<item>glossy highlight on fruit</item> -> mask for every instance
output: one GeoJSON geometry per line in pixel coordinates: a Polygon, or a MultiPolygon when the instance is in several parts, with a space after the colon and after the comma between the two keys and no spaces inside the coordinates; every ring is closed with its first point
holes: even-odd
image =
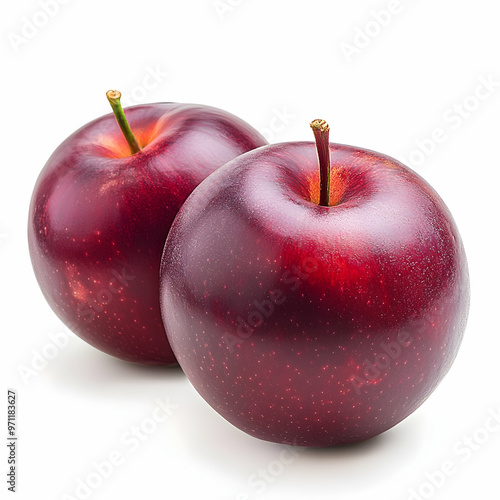
{"type": "Polygon", "coordinates": [[[318,150],[313,142],[273,144],[242,155],[207,178],[192,194],[178,214],[167,239],[162,260],[160,298],[166,332],[179,363],[198,392],[219,413],[238,428],[262,440],[314,447],[344,445],[372,438],[402,421],[427,399],[451,367],[463,337],[469,306],[469,279],[465,253],[457,227],[445,203],[425,180],[398,161],[374,151],[338,144],[330,144],[331,175],[329,205],[321,207],[318,150]]]}
{"type": "MultiPolygon", "coordinates": [[[[112,113],[97,119],[75,132],[59,146],[50,158],[38,178],[31,201],[28,230],[29,248],[35,274],[44,296],[54,311],[71,330],[94,347],[123,360],[152,365],[167,365],[176,363],[161,321],[158,292],[160,257],[169,228],[179,208],[195,187],[207,176],[225,163],[243,153],[266,143],[263,137],[244,121],[222,110],[202,105],[170,103],[159,103],[129,107],[125,112],[139,149],[132,150],[112,113]]],[[[108,97],[115,106],[119,93],[109,92],[108,97]]]]}

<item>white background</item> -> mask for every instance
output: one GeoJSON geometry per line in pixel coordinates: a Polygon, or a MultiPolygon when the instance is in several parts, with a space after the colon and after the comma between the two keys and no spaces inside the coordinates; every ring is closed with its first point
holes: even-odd
{"type": "MultiPolygon", "coordinates": [[[[19,475],[17,499],[84,498],[76,486],[90,477],[93,486],[87,498],[323,499],[493,498],[499,492],[500,432],[484,430],[490,412],[500,412],[498,303],[500,275],[498,263],[500,88],[498,3],[493,0],[402,0],[389,21],[373,14],[399,4],[393,0],[237,0],[155,1],[65,0],[48,18],[37,0],[4,1],[1,19],[1,103],[0,258],[4,411],[7,387],[18,390],[19,475]],[[256,440],[228,424],[199,397],[179,369],[155,369],[129,365],[98,352],[70,333],[63,348],[42,368],[41,353],[53,353],[51,335],[66,331],[44,300],[31,270],[26,239],[27,211],[35,179],[56,145],[81,125],[110,111],[104,94],[110,87],[122,90],[131,103],[166,101],[212,104],[242,117],[275,141],[312,140],[308,122],[319,117],[330,121],[333,141],[377,150],[412,165],[441,195],[453,213],[465,243],[470,266],[472,293],[470,317],[461,352],[444,382],[418,411],[393,429],[365,444],[339,449],[301,450],[297,455],[284,454],[285,447],[256,440]],[[118,451],[123,459],[105,479],[96,476],[94,466],[118,451]],[[163,423],[151,425],[158,398],[177,407],[163,423]],[[449,461],[453,470],[437,488],[427,478],[449,461]],[[135,425],[149,432],[136,448],[127,438],[135,425]],[[441,129],[439,145],[429,143],[435,129],[441,129]],[[21,377],[20,368],[35,369],[36,375],[21,377]],[[358,44],[351,58],[344,44],[358,44]],[[481,79],[494,82],[489,92],[481,85],[481,79]],[[157,80],[144,79],[154,71],[157,80]]],[[[6,472],[7,447],[0,455],[6,472]]]]}

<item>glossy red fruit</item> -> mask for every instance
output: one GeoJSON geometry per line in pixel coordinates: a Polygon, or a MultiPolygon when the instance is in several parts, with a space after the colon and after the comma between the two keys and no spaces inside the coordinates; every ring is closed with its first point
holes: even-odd
{"type": "Polygon", "coordinates": [[[332,167],[329,206],[319,206],[318,154],[313,142],[275,144],[242,155],[207,178],[192,194],[180,211],[169,234],[162,259],[160,298],[167,334],[180,365],[199,393],[216,411],[241,430],[264,440],[314,447],[349,444],[370,438],[387,430],[415,411],[431,394],[451,366],[463,337],[469,305],[469,280],[465,253],[455,222],[441,198],[419,175],[392,158],[369,150],[338,144],[329,145],[332,167]]]}
{"type": "Polygon", "coordinates": [[[130,107],[126,111],[130,126],[142,150],[133,155],[112,113],[86,125],[65,140],[51,156],[38,178],[31,201],[28,232],[30,253],[37,280],[48,303],[65,324],[89,344],[123,360],[152,365],[166,365],[176,363],[161,321],[158,293],[160,257],[169,228],[178,210],[189,194],[206,176],[225,163],[243,153],[266,143],[265,139],[244,121],[224,111],[206,106],[187,104],[160,103],[130,107]]]}

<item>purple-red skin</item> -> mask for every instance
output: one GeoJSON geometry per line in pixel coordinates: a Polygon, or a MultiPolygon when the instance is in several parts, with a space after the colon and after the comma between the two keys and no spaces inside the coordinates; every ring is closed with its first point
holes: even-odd
{"type": "Polygon", "coordinates": [[[469,308],[469,277],[464,247],[452,216],[439,195],[419,175],[390,157],[360,148],[331,143],[332,187],[330,199],[339,203],[335,206],[319,206],[318,158],[314,143],[274,144],[240,156],[210,176],[195,190],[180,211],[170,231],[162,259],[161,302],[166,332],[180,365],[201,396],[227,420],[250,435],[273,442],[312,447],[344,445],[366,440],[391,428],[416,410],[430,395],[453,364],[464,333],[469,308]]]}
{"type": "Polygon", "coordinates": [[[42,170],[34,189],[29,212],[28,236],[30,253],[35,274],[44,296],[57,315],[73,332],[98,349],[122,360],[149,365],[171,365],[176,363],[162,324],[159,305],[159,266],[164,243],[171,224],[181,205],[196,186],[216,169],[244,152],[266,144],[265,139],[247,123],[224,111],[207,106],[170,103],[159,103],[132,107],[125,110],[130,125],[143,149],[133,157],[112,113],[96,119],[75,132],[58,147],[42,170]]]}

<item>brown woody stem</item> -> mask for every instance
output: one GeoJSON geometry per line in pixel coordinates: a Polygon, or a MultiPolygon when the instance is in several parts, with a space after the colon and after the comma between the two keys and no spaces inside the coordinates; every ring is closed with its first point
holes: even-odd
{"type": "Polygon", "coordinates": [[[313,121],[310,125],[313,131],[315,138],[318,155],[320,174],[320,195],[319,204],[322,206],[329,206],[330,194],[331,172],[330,158],[329,135],[330,128],[327,122],[323,120],[318,119],[313,121]]]}

